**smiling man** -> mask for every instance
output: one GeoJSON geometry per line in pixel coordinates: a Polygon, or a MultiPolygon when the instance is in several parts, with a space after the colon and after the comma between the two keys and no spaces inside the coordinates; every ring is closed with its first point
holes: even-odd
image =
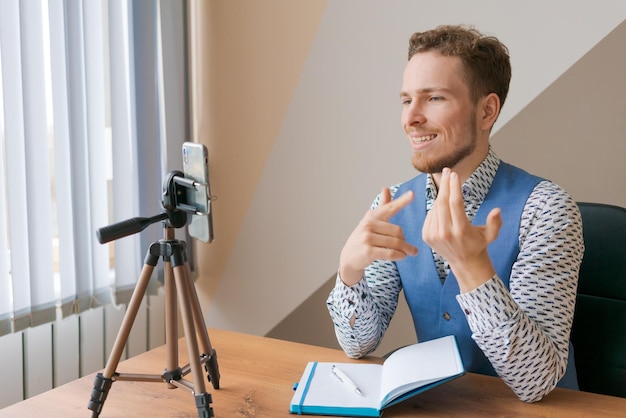
{"type": "Polygon", "coordinates": [[[418,341],[425,341],[447,335],[456,335],[466,371],[500,376],[522,401],[539,401],[556,386],[578,388],[569,340],[580,264],[583,256],[582,224],[577,205],[565,191],[553,183],[530,174],[500,160],[490,146],[490,133],[506,98],[512,71],[507,48],[497,39],[464,26],[442,26],[430,31],[412,34],[409,44],[409,59],[404,72],[401,92],[402,124],[412,151],[412,164],[421,174],[404,183],[383,189],[346,242],[341,252],[336,284],[327,301],[339,343],[348,356],[356,358],[372,352],[380,343],[396,309],[399,294],[402,288],[412,314],[418,341]]]}

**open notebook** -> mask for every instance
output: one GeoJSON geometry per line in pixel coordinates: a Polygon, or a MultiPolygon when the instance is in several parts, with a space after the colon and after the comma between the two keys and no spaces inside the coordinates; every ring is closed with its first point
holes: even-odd
{"type": "Polygon", "coordinates": [[[381,416],[382,409],[464,374],[464,369],[454,336],[448,336],[404,347],[396,351],[387,358],[383,364],[336,363],[324,362],[309,362],[296,389],[290,405],[290,412],[297,414],[355,416],[381,416]],[[333,365],[337,366],[347,379],[338,378],[332,371],[333,365]],[[360,394],[354,390],[354,386],[358,387],[360,394]]]}

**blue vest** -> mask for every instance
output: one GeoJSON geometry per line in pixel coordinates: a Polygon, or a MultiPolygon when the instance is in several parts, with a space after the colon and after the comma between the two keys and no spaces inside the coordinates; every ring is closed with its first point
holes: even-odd
{"type": "MultiPolygon", "coordinates": [[[[496,374],[491,364],[471,337],[471,331],[464,314],[455,298],[460,291],[455,275],[450,271],[443,285],[437,272],[431,249],[422,239],[422,227],[426,214],[426,200],[425,196],[426,174],[421,174],[400,186],[395,196],[397,197],[409,190],[413,190],[415,197],[411,203],[392,218],[390,222],[401,226],[407,241],[418,247],[419,251],[415,257],[408,257],[403,260],[396,262],[406,299],[412,315],[418,341],[425,341],[448,335],[456,335],[465,369],[471,372],[492,375],[496,374]]],[[[511,270],[519,252],[519,233],[521,216],[527,200],[534,188],[542,179],[501,161],[487,196],[474,217],[473,224],[484,225],[488,214],[492,209],[499,207],[505,220],[499,232],[498,238],[488,246],[488,252],[498,275],[508,289],[511,270]]],[[[574,364],[571,349],[569,369],[574,364]]]]}

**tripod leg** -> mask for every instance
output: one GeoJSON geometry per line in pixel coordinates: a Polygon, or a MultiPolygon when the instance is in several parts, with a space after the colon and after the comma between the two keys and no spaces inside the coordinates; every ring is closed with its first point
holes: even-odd
{"type": "MultiPolygon", "coordinates": [[[[170,261],[164,262],[164,279],[166,303],[165,308],[166,354],[166,368],[164,376],[169,376],[176,381],[181,378],[181,370],[178,364],[178,329],[177,306],[177,291],[170,261]]],[[[168,382],[168,388],[176,388],[176,386],[168,382]]]]}
{"type": "Polygon", "coordinates": [[[187,290],[192,309],[195,326],[199,336],[204,355],[208,357],[205,363],[205,369],[208,374],[207,377],[209,382],[211,382],[214,389],[219,389],[219,381],[220,377],[216,351],[212,347],[209,337],[207,327],[204,319],[195,287],[191,278],[191,272],[188,263],[185,261],[185,279],[187,286],[187,290]]]}
{"type": "Polygon", "coordinates": [[[152,274],[154,266],[145,263],[133,293],[110,355],[103,373],[98,373],[94,381],[94,387],[92,391],[88,409],[93,411],[92,416],[95,417],[99,416],[113,381],[113,376],[119,363],[121,356],[127,341],[141,303],[144,296],[152,274]]]}
{"type": "Polygon", "coordinates": [[[201,370],[200,357],[197,339],[193,319],[193,315],[192,310],[188,302],[189,297],[184,264],[177,264],[173,269],[176,285],[178,289],[178,298],[179,304],[182,314],[183,325],[185,330],[186,342],[194,387],[194,392],[196,400],[196,404],[200,417],[213,417],[213,412],[210,407],[211,397],[207,392],[201,370]]]}

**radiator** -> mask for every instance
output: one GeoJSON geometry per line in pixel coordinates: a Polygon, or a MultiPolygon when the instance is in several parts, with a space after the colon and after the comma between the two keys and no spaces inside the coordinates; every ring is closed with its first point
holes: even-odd
{"type": "MultiPolygon", "coordinates": [[[[30,328],[24,331],[0,337],[0,369],[4,378],[0,380],[0,408],[2,408],[104,368],[124,315],[125,307],[118,308],[108,305],[83,312],[52,323],[30,328]]],[[[131,331],[122,360],[141,353],[165,343],[164,294],[145,297],[131,331]]],[[[85,399],[86,405],[90,394],[86,392],[85,399]]],[[[145,373],[156,373],[152,369],[145,373]]]]}

